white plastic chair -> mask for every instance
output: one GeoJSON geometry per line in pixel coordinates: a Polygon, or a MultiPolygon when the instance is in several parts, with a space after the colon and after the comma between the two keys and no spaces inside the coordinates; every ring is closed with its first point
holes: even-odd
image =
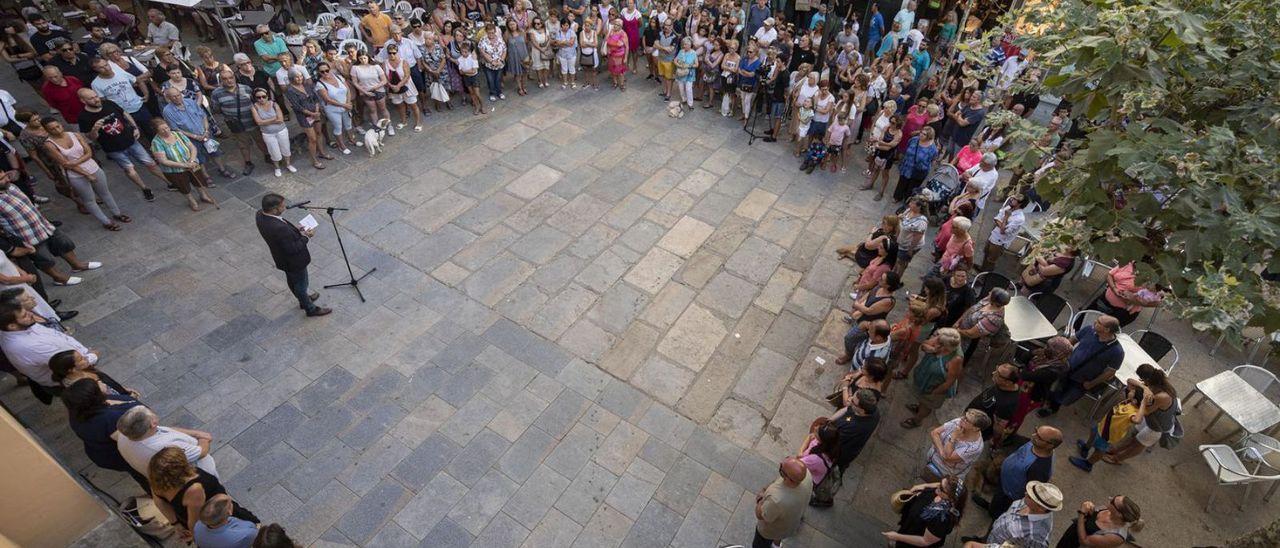
{"type": "Polygon", "coordinates": [[[315,22],[315,26],[332,27],[333,25],[333,21],[337,18],[337,14],[332,12],[324,12],[317,15],[315,22]]]}
{"type": "Polygon", "coordinates": [[[411,10],[408,19],[411,21],[415,19],[425,22],[426,9],[422,7],[416,7],[411,10]]]}
{"type": "Polygon", "coordinates": [[[355,39],[346,39],[341,42],[338,48],[339,52],[345,52],[348,45],[354,45],[358,52],[363,53],[368,53],[368,46],[363,41],[355,39]]]}
{"type": "MultiPolygon", "coordinates": [[[[1246,485],[1244,496],[1238,501],[1238,508],[1243,509],[1244,499],[1248,497],[1253,484],[1269,482],[1273,484],[1264,497],[1264,501],[1269,501],[1280,481],[1280,473],[1261,475],[1257,473],[1263,464],[1263,456],[1258,449],[1246,445],[1239,450],[1233,450],[1230,446],[1221,444],[1199,445],[1199,450],[1215,477],[1215,486],[1238,485],[1246,485]],[[1253,470],[1249,470],[1241,456],[1251,460],[1257,460],[1253,470]]],[[[1205,511],[1210,509],[1217,492],[1215,487],[1206,502],[1205,511]]]]}
{"type": "Polygon", "coordinates": [[[407,18],[409,14],[413,11],[413,5],[405,0],[400,0],[394,4],[394,12],[398,14],[403,15],[407,18]]]}

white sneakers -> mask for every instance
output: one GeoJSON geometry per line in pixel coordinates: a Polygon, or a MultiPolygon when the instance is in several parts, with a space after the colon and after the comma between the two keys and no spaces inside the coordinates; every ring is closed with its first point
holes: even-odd
{"type": "Polygon", "coordinates": [[[274,169],[274,175],[277,177],[282,177],[282,170],[278,167],[274,169]]]}
{"type": "Polygon", "coordinates": [[[72,276],[67,279],[67,281],[62,283],[55,281],[51,282],[55,286],[70,286],[77,285],[83,282],[83,278],[72,276]]]}
{"type": "Polygon", "coordinates": [[[294,173],[298,171],[295,167],[290,164],[286,166],[289,172],[294,173]]]}
{"type": "Polygon", "coordinates": [[[100,262],[90,261],[86,263],[86,268],[82,269],[73,269],[73,271],[79,272],[84,271],[95,270],[100,268],[104,265],[100,262]]]}

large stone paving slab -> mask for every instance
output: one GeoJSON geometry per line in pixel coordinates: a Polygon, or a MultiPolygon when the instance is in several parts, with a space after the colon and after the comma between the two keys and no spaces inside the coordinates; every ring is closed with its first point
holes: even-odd
{"type": "MultiPolygon", "coordinates": [[[[370,161],[362,151],[334,161],[326,171],[224,182],[215,190],[224,208],[189,214],[170,195],[150,205],[124,191],[117,194],[137,220],[123,232],[106,236],[57,200],[46,208],[79,243],[82,256],[107,262],[81,286],[55,291],[83,313],[70,324],[87,345],[109,349],[103,369],[138,388],[167,424],[210,429],[225,484],[266,521],[279,521],[304,544],[607,547],[709,546],[750,541],[755,492],[774,477],[777,459],[794,451],[812,418],[826,412],[818,398],[837,372],[812,360],[830,357],[839,315],[830,310],[850,272],[827,252],[870,225],[879,209],[849,201],[846,176],[798,173],[784,146],[748,145],[739,125],[701,112],[671,121],[641,82],[636,94],[546,91],[506,102],[484,118],[451,112],[427,118],[427,132],[393,137],[382,157],[370,161]],[[317,321],[301,317],[251,224],[254,204],[267,191],[351,206],[338,220],[356,275],[378,267],[362,284],[364,303],[348,287],[323,292],[322,302],[336,312],[317,321]]],[[[10,391],[2,397],[75,468],[86,470],[111,493],[129,495],[137,488],[122,474],[94,470],[65,430],[61,410],[35,405],[25,393],[10,391]]],[[[313,287],[345,279],[346,270],[331,228],[323,224],[311,245],[313,287]]],[[[883,527],[845,504],[804,531],[796,546],[840,534],[842,519],[883,527]]]]}

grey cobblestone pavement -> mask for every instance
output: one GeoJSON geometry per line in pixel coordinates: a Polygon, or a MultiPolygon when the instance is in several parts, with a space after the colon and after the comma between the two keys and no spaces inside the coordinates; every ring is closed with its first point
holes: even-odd
{"type": "MultiPolygon", "coordinates": [[[[212,431],[220,470],[235,498],[309,545],[431,546],[688,547],[750,543],[755,491],[776,476],[776,460],[796,449],[837,371],[813,363],[812,354],[831,357],[840,323],[830,311],[850,270],[835,261],[833,247],[860,235],[879,211],[853,202],[849,174],[800,173],[786,146],[758,142],[751,147],[739,125],[706,110],[675,121],[645,86],[626,92],[552,90],[498,105],[497,113],[475,118],[458,110],[427,118],[427,132],[392,136],[383,155],[370,160],[362,149],[318,172],[298,161],[300,173],[282,178],[259,174],[214,189],[223,207],[192,214],[171,194],[144,204],[112,168],[112,184],[136,220],[120,233],[105,233],[60,203],[47,208],[80,244],[81,255],[107,263],[78,287],[55,290],[83,312],[72,324],[79,339],[105,352],[104,369],[140,390],[166,423],[212,431]],[[301,316],[251,222],[257,199],[268,190],[299,200],[351,207],[337,218],[356,273],[378,268],[362,285],[365,304],[348,288],[323,291],[322,302],[336,313],[318,321],[301,316]]],[[[4,395],[67,463],[113,494],[131,494],[138,489],[125,475],[95,469],[84,456],[60,408],[35,405],[24,392],[4,395]]],[[[835,509],[813,510],[794,545],[835,546],[876,537],[884,524],[850,507],[859,473],[854,473],[835,509]]],[[[325,218],[312,245],[312,286],[341,281],[346,274],[331,228],[325,218]]]]}

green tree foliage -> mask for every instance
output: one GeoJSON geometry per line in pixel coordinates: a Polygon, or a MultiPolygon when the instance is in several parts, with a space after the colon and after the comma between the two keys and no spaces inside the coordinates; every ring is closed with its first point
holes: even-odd
{"type": "MultiPolygon", "coordinates": [[[[1078,152],[1037,184],[1037,191],[1053,202],[1059,218],[1048,226],[1040,246],[1074,245],[1086,254],[1102,261],[1139,261],[1139,278],[1168,285],[1174,295],[1170,307],[1199,329],[1225,330],[1233,334],[1247,324],[1280,330],[1280,288],[1259,276],[1263,271],[1280,272],[1280,167],[1280,12],[1274,0],[1048,0],[1029,4],[1018,14],[1027,30],[1019,40],[1038,55],[1036,64],[1045,70],[1044,91],[1072,102],[1075,114],[1088,120],[1088,136],[1069,144],[1078,152]]],[[[1025,144],[1011,159],[1025,169],[1033,169],[1044,148],[1025,144]]],[[[1023,143],[1034,143],[1045,130],[1020,122],[1014,135],[1023,143]]]]}

